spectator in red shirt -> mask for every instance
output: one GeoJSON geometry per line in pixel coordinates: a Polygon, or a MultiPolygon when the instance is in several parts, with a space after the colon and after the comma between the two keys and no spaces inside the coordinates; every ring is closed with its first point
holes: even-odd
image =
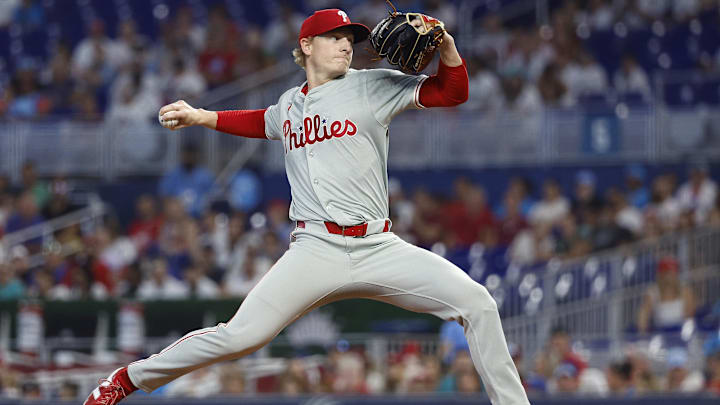
{"type": "Polygon", "coordinates": [[[413,196],[413,202],[415,205],[415,210],[412,227],[412,233],[417,237],[416,241],[417,245],[425,248],[429,248],[435,243],[441,240],[443,236],[443,215],[439,199],[423,189],[417,189],[413,196]]]}
{"type": "Polygon", "coordinates": [[[145,194],[139,197],[136,202],[136,217],[131,223],[128,229],[128,234],[134,242],[140,252],[144,252],[153,244],[157,242],[160,229],[162,225],[162,218],[157,214],[156,201],[153,195],[145,194]]]}
{"type": "Polygon", "coordinates": [[[456,242],[461,246],[469,246],[477,240],[477,236],[483,228],[494,226],[494,218],[490,209],[487,204],[485,193],[483,189],[471,183],[467,179],[461,178],[456,181],[455,187],[458,200],[447,205],[445,210],[447,221],[446,225],[455,238],[456,242]]]}
{"type": "Polygon", "coordinates": [[[199,70],[205,78],[209,88],[213,88],[231,81],[235,75],[235,66],[237,61],[236,42],[237,33],[235,28],[230,21],[225,10],[221,8],[215,8],[211,11],[210,20],[205,48],[199,56],[198,61],[199,70]]]}

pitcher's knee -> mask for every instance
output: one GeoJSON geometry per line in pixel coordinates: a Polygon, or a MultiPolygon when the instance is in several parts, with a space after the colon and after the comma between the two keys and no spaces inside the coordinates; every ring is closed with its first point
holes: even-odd
{"type": "Polygon", "coordinates": [[[244,327],[237,330],[230,330],[226,329],[223,337],[225,345],[224,350],[229,354],[246,355],[256,351],[268,343],[273,339],[274,334],[260,328],[244,327]]]}
{"type": "Polygon", "coordinates": [[[496,302],[492,296],[485,287],[480,284],[475,284],[473,291],[471,295],[471,300],[470,309],[474,311],[480,310],[484,310],[497,311],[498,307],[496,302]]]}

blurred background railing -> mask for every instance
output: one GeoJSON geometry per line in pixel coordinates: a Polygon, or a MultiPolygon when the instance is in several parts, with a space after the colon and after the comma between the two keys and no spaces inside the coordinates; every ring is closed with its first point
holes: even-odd
{"type": "MultiPolygon", "coordinates": [[[[669,341],[654,344],[656,351],[675,345],[685,345],[698,337],[697,330],[708,330],[715,304],[720,297],[720,229],[706,229],[693,232],[668,236],[655,240],[642,242],[587,257],[564,261],[554,260],[539,268],[530,270],[510,267],[504,279],[492,274],[485,282],[505,317],[504,326],[508,340],[515,342],[531,353],[541,350],[555,325],[564,325],[577,340],[593,347],[595,353],[606,353],[593,360],[601,364],[622,350],[623,343],[644,338],[650,341],[654,336],[640,334],[635,337],[630,336],[638,333],[637,324],[643,302],[658,280],[657,266],[666,257],[678,257],[680,262],[679,267],[684,269],[679,276],[692,292],[698,309],[697,316],[680,325],[673,325],[672,333],[663,337],[669,341]]],[[[701,339],[690,344],[692,360],[696,367],[702,365],[703,353],[701,339]]],[[[656,334],[655,339],[664,339],[656,334]]]]}
{"type": "MultiPolygon", "coordinates": [[[[573,164],[613,164],[641,161],[652,164],[676,162],[689,156],[720,157],[720,110],[715,109],[680,111],[648,105],[636,106],[624,105],[613,110],[597,108],[561,110],[547,109],[529,115],[516,113],[479,114],[473,111],[435,111],[407,112],[393,120],[390,132],[392,156],[388,164],[391,169],[478,168],[503,165],[530,166],[573,164]],[[620,117],[616,111],[625,108],[620,117]]],[[[0,149],[3,170],[12,175],[13,180],[19,179],[23,162],[30,160],[36,162],[39,174],[61,173],[65,175],[109,180],[121,177],[162,175],[178,164],[180,146],[184,139],[201,143],[201,163],[218,173],[225,169],[235,156],[249,149],[254,153],[241,161],[241,166],[249,161],[260,162],[263,169],[272,172],[284,171],[283,148],[274,142],[264,143],[202,129],[190,128],[178,134],[167,131],[151,120],[130,125],[110,122],[84,123],[49,118],[42,122],[27,122],[17,121],[0,123],[0,149]]]]}

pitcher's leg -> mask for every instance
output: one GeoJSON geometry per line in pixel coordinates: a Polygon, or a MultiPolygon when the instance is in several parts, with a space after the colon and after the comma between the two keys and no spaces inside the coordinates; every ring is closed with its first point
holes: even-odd
{"type": "Polygon", "coordinates": [[[283,314],[256,297],[252,297],[252,292],[244,301],[233,318],[227,323],[221,323],[214,327],[201,329],[189,333],[160,352],[142,360],[132,363],[128,367],[128,375],[135,386],[146,392],[150,392],[185,374],[202,367],[221,361],[240,357],[256,351],[273,338],[293,315],[283,314]]]}
{"type": "Polygon", "coordinates": [[[128,374],[132,382],[140,389],[149,392],[193,370],[218,362],[241,357],[257,350],[274,338],[280,331],[304,312],[320,303],[349,282],[347,267],[347,257],[341,250],[333,251],[329,245],[321,257],[311,249],[300,246],[292,246],[249,294],[231,320],[211,328],[202,329],[189,333],[157,354],[128,365],[128,374]]]}
{"type": "Polygon", "coordinates": [[[529,403],[517,371],[509,353],[495,301],[483,286],[473,280],[459,268],[440,256],[398,240],[382,244],[354,258],[352,272],[356,283],[361,282],[368,286],[367,297],[390,303],[415,312],[431,313],[445,320],[456,320],[463,325],[475,366],[483,381],[492,403],[498,405],[525,405],[529,403]]]}

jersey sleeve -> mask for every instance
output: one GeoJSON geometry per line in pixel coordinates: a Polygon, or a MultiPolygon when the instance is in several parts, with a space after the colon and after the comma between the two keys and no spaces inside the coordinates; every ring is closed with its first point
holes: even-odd
{"type": "Polygon", "coordinates": [[[282,139],[282,132],[280,122],[281,119],[280,114],[280,110],[278,107],[278,103],[267,108],[264,114],[265,128],[265,133],[267,138],[271,140],[278,140],[282,139]]]}
{"type": "Polygon", "coordinates": [[[396,70],[388,69],[372,69],[366,71],[366,92],[368,104],[376,119],[382,125],[387,126],[395,115],[407,109],[412,108],[420,109],[423,108],[419,101],[419,90],[423,82],[427,79],[427,75],[408,75],[396,70]]]}
{"type": "Polygon", "coordinates": [[[264,117],[265,123],[265,134],[268,139],[273,140],[283,140],[283,118],[288,118],[283,116],[283,111],[280,106],[287,106],[292,103],[295,96],[300,89],[301,88],[296,86],[288,90],[280,96],[277,104],[269,106],[265,111],[264,117]]]}
{"type": "Polygon", "coordinates": [[[265,109],[259,110],[233,110],[217,111],[217,117],[216,130],[233,135],[251,138],[266,138],[264,117],[265,109]]]}

